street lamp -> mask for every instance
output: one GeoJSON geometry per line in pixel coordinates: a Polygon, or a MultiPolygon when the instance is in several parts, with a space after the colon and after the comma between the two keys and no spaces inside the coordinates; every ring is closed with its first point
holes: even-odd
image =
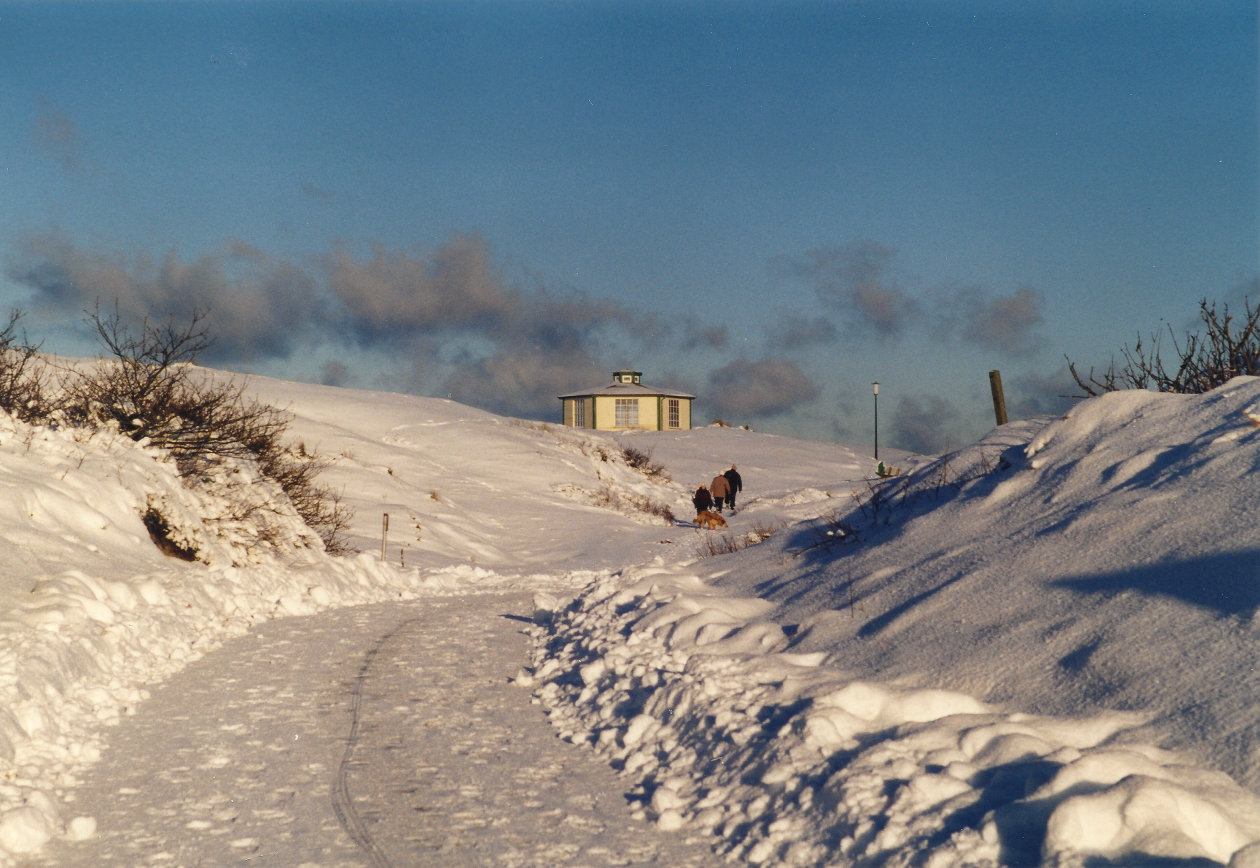
{"type": "Polygon", "coordinates": [[[876,381],[872,383],[872,388],[874,399],[874,458],[878,461],[878,405],[879,383],[876,381]]]}

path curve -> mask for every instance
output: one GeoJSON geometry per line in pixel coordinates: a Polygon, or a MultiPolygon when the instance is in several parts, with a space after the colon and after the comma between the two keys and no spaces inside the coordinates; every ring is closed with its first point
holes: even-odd
{"type": "Polygon", "coordinates": [[[35,864],[66,866],[490,866],[708,866],[720,864],[703,840],[689,841],[633,818],[624,794],[628,785],[591,751],[561,741],[527,691],[509,682],[527,658],[528,642],[520,623],[533,606],[530,594],[453,596],[357,607],[271,622],[211,653],[153,690],[151,698],[107,736],[109,748],[80,785],[67,793],[67,820],[78,814],[96,819],[97,834],[82,842],[52,842],[35,864]]]}

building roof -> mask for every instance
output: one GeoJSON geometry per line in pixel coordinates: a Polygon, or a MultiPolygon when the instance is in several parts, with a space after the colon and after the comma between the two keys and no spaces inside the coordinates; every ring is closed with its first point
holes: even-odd
{"type": "Polygon", "coordinates": [[[615,380],[609,384],[585,390],[578,391],[558,396],[561,400],[573,398],[601,396],[632,397],[668,397],[694,399],[694,395],[682,391],[652,387],[639,383],[628,383],[615,380]]]}

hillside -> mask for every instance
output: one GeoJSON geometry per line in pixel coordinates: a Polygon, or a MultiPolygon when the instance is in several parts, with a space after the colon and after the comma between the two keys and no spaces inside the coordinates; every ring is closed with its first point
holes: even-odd
{"type": "Polygon", "coordinates": [[[530,590],[536,594],[536,651],[516,680],[535,691],[560,735],[606,754],[648,821],[712,834],[716,850],[755,865],[863,864],[1260,865],[1260,771],[1256,762],[1255,487],[1260,380],[1239,380],[1200,398],[1121,393],[1083,403],[1066,419],[1011,424],[961,452],[932,459],[889,454],[906,474],[878,481],[863,451],[728,428],[612,436],[496,416],[446,401],[254,379],[250,392],[293,413],[292,435],[332,462],[323,478],[355,511],[349,557],[329,558],[279,499],[241,466],[189,489],[156,451],[113,434],[0,423],[0,476],[15,495],[0,522],[5,611],[0,659],[0,848],[11,856],[37,851],[51,836],[91,836],[91,825],[64,804],[77,774],[101,752],[111,724],[144,699],[148,687],[261,621],[363,603],[501,589],[530,590]],[[736,462],[747,486],[727,532],[702,532],[690,525],[690,491],[736,462]],[[154,507],[203,554],[195,563],[168,558],[152,545],[141,517],[154,507]],[[648,476],[625,463],[625,446],[649,455],[664,473],[648,476]],[[245,516],[235,506],[246,489],[269,506],[245,516]],[[263,520],[269,545],[248,542],[263,520]]]}
{"type": "Polygon", "coordinates": [[[570,683],[553,677],[551,690],[564,723],[642,776],[660,822],[711,827],[732,851],[757,864],[1255,865],[1260,855],[1260,802],[1257,798],[1257,585],[1255,473],[1260,456],[1260,381],[1243,378],[1202,397],[1119,393],[1082,403],[1065,419],[1007,425],[968,449],[916,465],[907,477],[855,484],[856,500],[788,527],[761,545],[695,564],[637,571],[590,591],[556,629],[570,683]]]}

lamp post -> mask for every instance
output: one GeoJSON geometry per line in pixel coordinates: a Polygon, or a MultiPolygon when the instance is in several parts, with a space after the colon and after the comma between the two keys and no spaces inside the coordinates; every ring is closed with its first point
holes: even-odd
{"type": "Polygon", "coordinates": [[[872,388],[874,399],[874,458],[878,461],[878,405],[879,383],[876,381],[872,383],[872,388]]]}

